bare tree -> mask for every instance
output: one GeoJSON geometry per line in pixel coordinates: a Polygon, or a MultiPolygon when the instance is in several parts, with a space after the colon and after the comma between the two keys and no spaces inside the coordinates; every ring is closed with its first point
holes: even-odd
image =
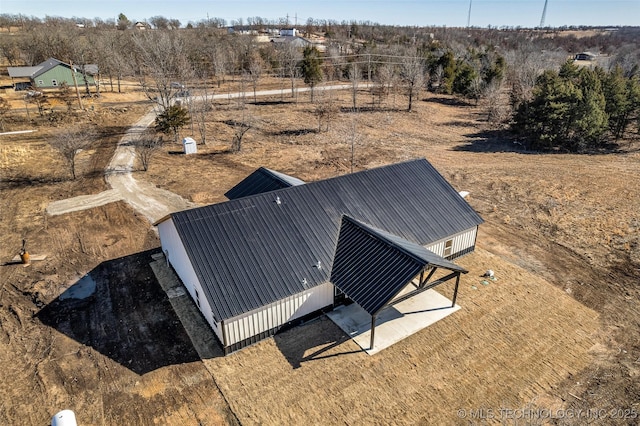
{"type": "Polygon", "coordinates": [[[499,126],[504,124],[508,121],[511,112],[507,94],[502,92],[503,85],[502,80],[498,82],[493,82],[486,87],[485,92],[485,99],[488,122],[495,126],[499,126]]]}
{"type": "Polygon", "coordinates": [[[253,126],[253,121],[251,117],[243,113],[241,120],[235,121],[233,123],[233,128],[234,130],[231,147],[231,152],[236,153],[240,152],[242,148],[243,138],[247,133],[253,126]]]}
{"type": "Polygon", "coordinates": [[[386,87],[386,93],[393,93],[392,102],[392,106],[395,110],[396,101],[396,97],[397,87],[399,81],[398,68],[395,64],[386,64],[379,68],[378,76],[379,80],[382,85],[386,87]]]}
{"type": "Polygon", "coordinates": [[[7,59],[9,66],[15,66],[21,62],[22,58],[22,53],[17,41],[15,39],[7,37],[0,39],[0,54],[7,59]]]}
{"type": "Polygon", "coordinates": [[[147,98],[155,102],[165,111],[172,104],[174,97],[185,88],[181,82],[191,77],[192,71],[185,53],[184,43],[178,32],[154,31],[143,31],[132,36],[136,48],[135,55],[132,60],[136,61],[139,68],[138,77],[147,98]]]}
{"type": "Polygon", "coordinates": [[[163,144],[163,139],[161,135],[154,134],[152,131],[148,130],[140,133],[133,138],[132,144],[134,147],[137,160],[138,159],[143,170],[147,171],[153,156],[159,151],[163,144]]]}
{"type": "Polygon", "coordinates": [[[247,112],[246,105],[246,99],[245,94],[247,82],[247,78],[244,73],[240,82],[241,86],[240,95],[237,99],[237,108],[240,113],[240,120],[230,120],[234,131],[230,151],[236,153],[241,152],[243,139],[248,131],[253,127],[253,117],[247,112]]]}
{"type": "Polygon", "coordinates": [[[93,130],[87,127],[74,126],[70,128],[62,130],[55,135],[50,141],[50,145],[61,154],[67,163],[73,180],[75,180],[77,176],[75,167],[77,154],[90,145],[96,136],[93,130]]]}
{"type": "Polygon", "coordinates": [[[424,67],[421,58],[417,57],[417,53],[414,48],[413,50],[409,51],[407,55],[403,57],[400,67],[400,76],[406,88],[408,97],[408,106],[407,111],[411,111],[414,97],[418,96],[420,89],[424,83],[424,67]]]}
{"type": "Polygon", "coordinates": [[[352,99],[353,111],[357,110],[357,95],[359,84],[360,78],[361,78],[359,65],[355,62],[351,64],[351,65],[348,71],[349,77],[351,83],[352,99]]]}
{"type": "Polygon", "coordinates": [[[10,110],[10,105],[7,100],[1,97],[0,98],[0,127],[3,132],[5,131],[4,122],[5,118],[10,110]]]}
{"type": "Polygon", "coordinates": [[[356,146],[361,142],[362,136],[358,130],[358,113],[354,111],[351,118],[350,122],[348,122],[346,127],[344,131],[345,138],[348,142],[350,146],[350,172],[353,173],[354,172],[355,158],[355,150],[356,146]]]}
{"type": "Polygon", "coordinates": [[[202,145],[207,143],[207,132],[206,125],[210,112],[213,108],[213,93],[209,93],[206,84],[204,84],[204,90],[196,97],[189,97],[190,107],[192,120],[190,121],[196,125],[202,145]]]}
{"type": "Polygon", "coordinates": [[[216,40],[211,43],[207,53],[208,55],[208,60],[211,64],[212,72],[215,77],[216,82],[219,89],[221,84],[224,80],[226,71],[226,64],[227,56],[225,53],[227,49],[224,49],[221,41],[216,40]]]}
{"type": "Polygon", "coordinates": [[[149,23],[156,29],[163,30],[167,30],[170,28],[170,24],[169,19],[163,16],[154,16],[150,18],[149,19],[149,23]]]}
{"type": "Polygon", "coordinates": [[[318,99],[315,105],[314,112],[318,120],[318,132],[322,132],[323,124],[325,124],[325,131],[329,131],[330,123],[338,116],[339,109],[337,104],[332,97],[330,90],[324,90],[319,93],[318,99]]]}
{"type": "Polygon", "coordinates": [[[278,48],[278,55],[283,68],[285,75],[289,77],[291,85],[291,98],[295,97],[295,81],[300,75],[299,63],[302,59],[302,55],[298,49],[290,43],[283,43],[283,46],[278,48]]]}
{"type": "Polygon", "coordinates": [[[40,116],[43,117],[44,113],[45,106],[49,103],[47,96],[43,92],[31,90],[26,94],[24,98],[26,104],[31,103],[36,104],[40,116]]]}
{"type": "Polygon", "coordinates": [[[253,90],[254,98],[254,103],[257,102],[257,97],[256,93],[257,87],[258,82],[262,74],[263,69],[263,65],[261,58],[258,56],[254,55],[251,60],[249,67],[249,77],[251,81],[253,90]]]}
{"type": "Polygon", "coordinates": [[[102,54],[95,57],[100,73],[106,76],[109,80],[111,92],[114,92],[114,77],[116,81],[118,94],[122,92],[121,82],[124,76],[131,68],[128,63],[126,55],[122,52],[130,52],[132,49],[131,44],[131,40],[128,33],[117,31],[106,30],[90,36],[90,45],[94,47],[96,51],[100,51],[102,54]]]}
{"type": "Polygon", "coordinates": [[[75,95],[72,91],[71,87],[69,86],[67,82],[62,82],[59,87],[59,93],[58,98],[66,105],[67,109],[67,113],[71,113],[73,109],[73,104],[75,103],[76,99],[75,95]]]}
{"type": "Polygon", "coordinates": [[[536,50],[532,47],[523,46],[516,51],[509,51],[505,53],[505,58],[508,65],[507,80],[511,88],[511,101],[512,107],[515,111],[520,104],[530,100],[532,96],[532,92],[537,78],[542,72],[547,64],[542,53],[536,50]]]}

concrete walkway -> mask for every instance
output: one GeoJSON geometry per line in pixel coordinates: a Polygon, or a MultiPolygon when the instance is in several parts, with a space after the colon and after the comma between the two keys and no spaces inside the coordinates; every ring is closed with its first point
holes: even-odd
{"type": "Polygon", "coordinates": [[[52,202],[47,206],[46,210],[49,215],[58,215],[76,211],[84,210],[90,208],[96,207],[110,203],[122,200],[120,193],[116,190],[112,189],[93,195],[84,195],[75,197],[52,202]]]}
{"type": "Polygon", "coordinates": [[[222,349],[215,338],[214,333],[196,306],[191,297],[186,291],[180,280],[172,269],[167,264],[166,259],[162,253],[152,255],[153,260],[150,265],[158,281],[165,292],[176,314],[180,320],[192,343],[195,349],[202,360],[219,357],[223,355],[222,349]]]}
{"type": "MultiPolygon", "coordinates": [[[[199,206],[195,203],[191,202],[172,192],[157,187],[150,183],[136,180],[133,176],[135,157],[135,150],[131,143],[137,135],[145,131],[154,121],[157,115],[155,106],[143,116],[128,130],[120,141],[112,158],[106,170],[106,180],[112,189],[93,195],[85,195],[57,201],[50,203],[46,210],[49,215],[58,215],[96,207],[113,202],[123,200],[153,223],[171,213],[199,206]]],[[[253,92],[245,92],[217,94],[208,97],[214,100],[253,96],[253,92]]],[[[320,86],[313,89],[319,92],[329,90],[342,90],[352,88],[350,84],[320,86]]],[[[272,96],[290,92],[290,89],[275,89],[256,92],[256,96],[272,96]]],[[[295,88],[298,93],[311,91],[309,87],[295,88]]],[[[363,88],[370,87],[368,83],[363,83],[358,86],[363,88]]],[[[193,100],[202,101],[204,97],[194,96],[193,100]]]]}

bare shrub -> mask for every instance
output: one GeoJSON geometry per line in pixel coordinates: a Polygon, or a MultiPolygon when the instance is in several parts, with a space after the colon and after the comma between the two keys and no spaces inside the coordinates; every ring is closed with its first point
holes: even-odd
{"type": "Polygon", "coordinates": [[[152,158],[162,146],[164,141],[161,135],[158,135],[151,131],[146,131],[139,134],[133,139],[132,144],[134,146],[136,157],[140,163],[143,171],[147,171],[152,158]]]}
{"type": "Polygon", "coordinates": [[[75,126],[59,131],[50,141],[50,145],[63,156],[67,163],[73,180],[77,178],[75,167],[77,154],[89,146],[96,136],[94,130],[87,127],[75,126]]]}

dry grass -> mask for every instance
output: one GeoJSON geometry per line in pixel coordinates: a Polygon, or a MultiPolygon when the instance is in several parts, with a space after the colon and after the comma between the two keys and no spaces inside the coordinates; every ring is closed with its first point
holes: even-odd
{"type": "MultiPolygon", "coordinates": [[[[244,423],[455,423],[457,409],[576,406],[572,393],[585,402],[581,408],[632,408],[640,393],[637,384],[640,334],[639,287],[640,194],[633,185],[640,180],[640,157],[633,144],[624,152],[607,155],[534,154],[517,151],[515,145],[487,127],[481,110],[448,97],[425,95],[411,114],[404,111],[405,98],[389,96],[383,110],[363,108],[357,115],[344,112],[331,124],[329,132],[316,133],[317,122],[306,94],[295,102],[285,97],[246,107],[256,121],[239,154],[226,153],[232,136],[229,121],[239,118],[234,103],[218,102],[208,124],[210,143],[193,156],[175,154],[182,147],[170,145],[152,162],[150,172],[135,175],[203,204],[224,201],[224,192],[261,165],[311,181],[350,172],[350,132],[357,117],[354,171],[424,156],[459,190],[471,191],[470,203],[485,217],[478,240],[481,250],[460,262],[472,271],[464,278],[459,301],[463,310],[371,358],[365,354],[327,319],[291,330],[226,358],[205,360],[233,409],[244,423]],[[499,281],[488,286],[479,285],[478,275],[490,267],[498,272],[499,281]]],[[[79,157],[83,179],[68,181],[60,159],[46,144],[48,130],[1,140],[0,256],[6,261],[16,254],[22,238],[27,238],[31,253],[48,253],[50,258],[29,268],[0,266],[0,360],[7,378],[0,393],[10,404],[0,407],[0,418],[10,422],[45,423],[56,409],[65,405],[83,412],[83,423],[167,424],[224,422],[216,413],[222,403],[211,378],[200,363],[168,366],[142,375],[40,323],[33,315],[69,285],[100,262],[159,246],[148,223],[122,202],[58,217],[47,217],[43,210],[50,201],[103,190],[106,186],[102,173],[123,130],[149,106],[136,95],[104,94],[101,105],[81,119],[106,129],[101,140],[79,157]]],[[[364,90],[359,97],[360,107],[370,107],[371,97],[364,90]]],[[[351,104],[348,90],[339,95],[344,108],[351,104]]]]}
{"type": "MultiPolygon", "coordinates": [[[[373,356],[367,355],[336,326],[326,318],[297,328],[224,358],[206,361],[242,423],[253,424],[454,424],[458,409],[520,409],[528,406],[560,409],[567,393],[554,390],[566,377],[575,374],[590,363],[589,351],[598,328],[598,313],[586,308],[544,280],[479,248],[476,253],[458,261],[471,272],[462,278],[458,301],[462,310],[373,356]],[[478,276],[490,267],[496,271],[499,280],[483,286],[478,276]]],[[[448,295],[453,289],[443,288],[438,291],[448,295]]]]}

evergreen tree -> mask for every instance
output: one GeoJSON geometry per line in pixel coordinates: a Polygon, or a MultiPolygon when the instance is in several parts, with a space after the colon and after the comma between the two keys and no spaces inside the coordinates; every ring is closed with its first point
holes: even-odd
{"type": "Polygon", "coordinates": [[[550,149],[564,145],[571,127],[572,115],[572,106],[578,103],[580,96],[577,88],[570,82],[563,80],[555,71],[547,70],[538,78],[532,94],[533,98],[530,102],[522,103],[515,116],[515,128],[527,136],[531,143],[531,147],[535,149],[550,149]]]}
{"type": "Polygon", "coordinates": [[[571,151],[581,151],[585,149],[599,147],[604,141],[604,135],[608,126],[608,115],[605,110],[606,108],[606,102],[602,87],[600,77],[598,72],[587,68],[581,68],[578,75],[579,81],[580,101],[575,109],[572,133],[568,140],[571,151]]]}
{"type": "Polygon", "coordinates": [[[155,124],[155,129],[160,132],[167,134],[174,134],[174,140],[177,144],[178,138],[179,130],[190,122],[190,120],[187,109],[179,105],[171,105],[156,117],[155,124]]]}
{"type": "Polygon", "coordinates": [[[303,59],[301,64],[302,74],[304,78],[304,82],[311,88],[311,103],[314,99],[314,88],[318,83],[322,81],[323,76],[321,67],[322,61],[320,53],[316,47],[305,47],[303,54],[303,59]]]}
{"type": "Polygon", "coordinates": [[[603,82],[604,93],[606,101],[606,111],[609,116],[609,128],[613,136],[616,140],[620,139],[623,135],[626,127],[628,123],[627,119],[631,109],[631,100],[628,94],[627,79],[624,77],[622,69],[617,65],[605,78],[603,82]]]}
{"type": "Polygon", "coordinates": [[[121,12],[118,16],[117,25],[117,29],[120,30],[125,30],[131,26],[131,23],[127,17],[122,13],[121,12]]]}
{"type": "Polygon", "coordinates": [[[514,128],[525,134],[530,141],[532,147],[536,149],[550,149],[559,148],[571,151],[579,151],[600,147],[605,140],[609,117],[606,111],[606,100],[601,80],[603,71],[577,67],[567,61],[558,72],[547,70],[539,77],[533,90],[531,102],[522,103],[514,118],[515,123],[514,128]]]}
{"type": "Polygon", "coordinates": [[[476,70],[469,63],[461,61],[456,67],[456,70],[452,88],[454,93],[467,97],[472,97],[476,98],[479,94],[475,87],[474,82],[479,76],[476,70]]]}
{"type": "Polygon", "coordinates": [[[629,113],[627,119],[627,124],[631,124],[635,122],[637,129],[640,129],[640,75],[636,74],[630,78],[627,82],[627,94],[629,101],[629,113]]]}
{"type": "Polygon", "coordinates": [[[442,68],[442,80],[440,88],[440,91],[444,93],[449,94],[453,93],[453,86],[456,73],[456,64],[455,59],[453,53],[449,50],[448,50],[440,57],[439,64],[442,68]]]}

